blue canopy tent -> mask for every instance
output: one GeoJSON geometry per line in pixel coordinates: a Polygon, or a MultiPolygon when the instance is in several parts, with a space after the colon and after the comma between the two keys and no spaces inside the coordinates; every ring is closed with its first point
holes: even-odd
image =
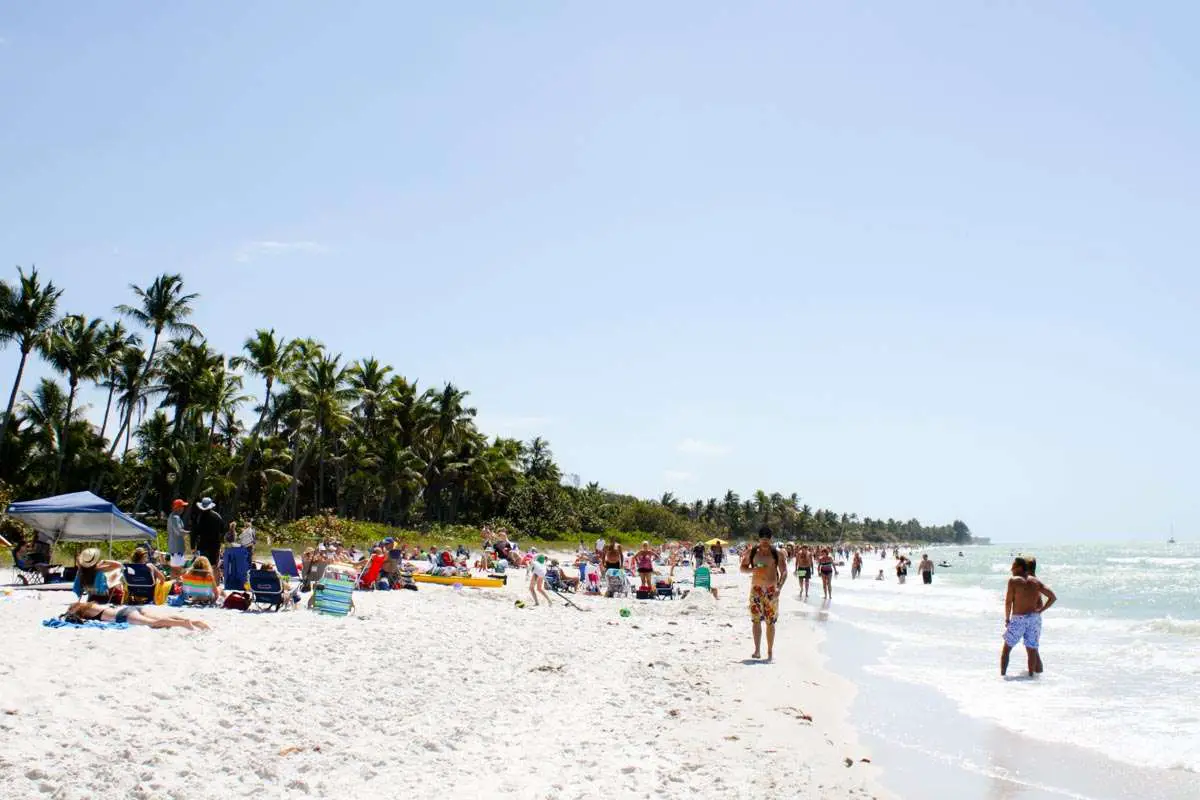
{"type": "Polygon", "coordinates": [[[153,529],[135,520],[118,509],[114,504],[86,490],[37,500],[13,503],[8,506],[6,513],[30,526],[36,531],[40,540],[52,545],[61,542],[77,542],[108,541],[110,552],[113,541],[156,541],[157,534],[153,529]]]}

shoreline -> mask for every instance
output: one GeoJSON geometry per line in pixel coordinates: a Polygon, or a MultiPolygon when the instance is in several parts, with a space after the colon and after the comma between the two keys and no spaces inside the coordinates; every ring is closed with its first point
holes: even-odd
{"type": "MultiPolygon", "coordinates": [[[[901,797],[928,800],[968,800],[972,798],[1019,798],[1023,800],[1118,800],[1133,796],[1151,796],[1165,800],[1191,800],[1200,789],[1200,775],[1187,771],[1141,766],[1112,759],[1103,753],[1076,745],[1045,740],[1009,730],[998,723],[964,714],[952,699],[926,685],[879,673],[878,667],[886,657],[888,642],[838,613],[835,590],[834,608],[824,617],[828,635],[825,647],[833,669],[859,687],[849,713],[863,743],[878,754],[879,782],[901,797]]],[[[1008,678],[1015,702],[1020,702],[1030,683],[1018,674],[1008,678]]],[[[979,681],[1002,680],[996,673],[980,674],[979,681]]]]}
{"type": "Polygon", "coordinates": [[[456,794],[542,798],[760,796],[863,799],[888,797],[848,717],[855,686],[829,669],[818,625],[795,614],[795,602],[784,597],[774,663],[751,662],[745,578],[733,572],[714,576],[721,600],[699,592],[674,601],[570,597],[582,608],[515,606],[514,599],[530,599],[520,570],[502,590],[422,586],[419,592],[356,592],[357,614],[341,620],[299,611],[266,614],[186,609],[184,613],[213,623],[213,632],[50,630],[40,624],[66,606],[58,592],[17,592],[0,599],[0,629],[7,638],[0,669],[0,736],[14,745],[0,756],[0,795],[83,798],[102,785],[115,795],[151,798],[240,797],[334,797],[401,790],[413,797],[441,797],[450,786],[456,794]]]}

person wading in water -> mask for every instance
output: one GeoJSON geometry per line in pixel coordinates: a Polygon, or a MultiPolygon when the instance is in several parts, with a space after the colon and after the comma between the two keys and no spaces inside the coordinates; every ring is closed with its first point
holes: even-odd
{"type": "Polygon", "coordinates": [[[772,543],[772,529],[765,525],[759,531],[759,540],[757,545],[746,550],[742,557],[739,571],[752,574],[749,602],[749,607],[755,648],[752,658],[761,659],[761,649],[762,627],[766,625],[767,661],[772,659],[776,625],[778,618],[779,593],[787,577],[787,563],[772,543]]]}

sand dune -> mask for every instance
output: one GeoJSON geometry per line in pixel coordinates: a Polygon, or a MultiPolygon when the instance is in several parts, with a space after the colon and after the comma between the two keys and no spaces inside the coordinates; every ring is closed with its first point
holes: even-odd
{"type": "Polygon", "coordinates": [[[515,608],[523,583],[518,572],[502,591],[423,586],[419,592],[356,593],[357,615],[341,620],[301,611],[272,614],[187,610],[215,625],[213,632],[49,630],[39,624],[65,606],[65,593],[16,593],[0,600],[0,797],[90,798],[345,797],[695,798],[700,797],[863,798],[881,795],[843,717],[853,688],[820,666],[818,621],[795,614],[796,602],[785,598],[775,664],[744,664],[750,652],[743,577],[719,576],[720,602],[703,593],[672,602],[574,598],[586,612],[564,606],[515,608]]]}

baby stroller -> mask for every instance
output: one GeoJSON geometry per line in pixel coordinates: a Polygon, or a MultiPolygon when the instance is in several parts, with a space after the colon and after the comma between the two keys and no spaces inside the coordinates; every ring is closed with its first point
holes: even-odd
{"type": "Polygon", "coordinates": [[[606,571],[606,583],[607,587],[606,594],[607,597],[628,597],[631,593],[628,577],[623,569],[611,568],[606,571]]]}

